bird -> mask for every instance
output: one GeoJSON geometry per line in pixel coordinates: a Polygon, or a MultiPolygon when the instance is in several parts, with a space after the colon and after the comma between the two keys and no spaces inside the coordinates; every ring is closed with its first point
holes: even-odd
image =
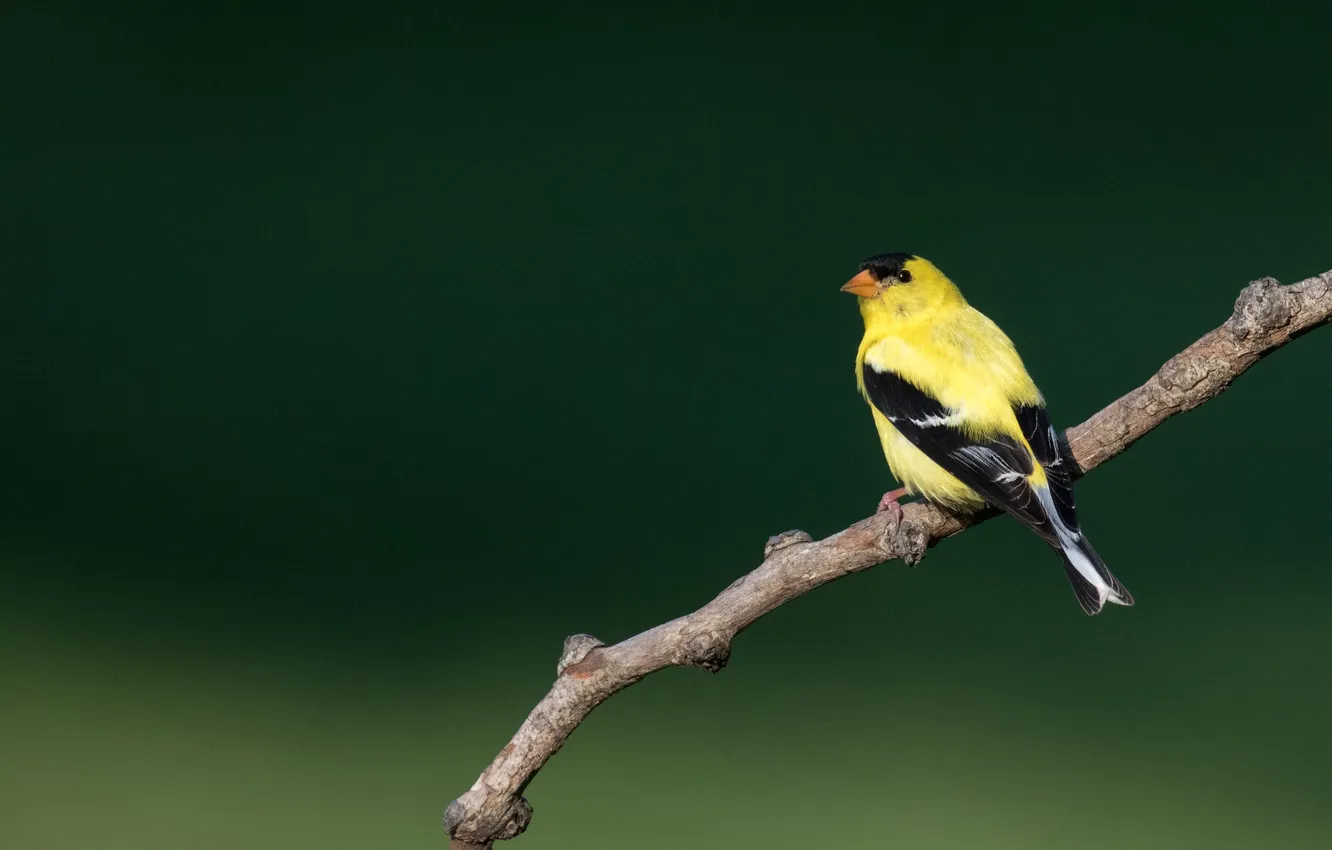
{"type": "Polygon", "coordinates": [[[1131,607],[1133,598],[1092,547],[1080,525],[1074,501],[1072,459],[1063,455],[1043,398],[1009,337],[993,321],[970,305],[955,284],[930,261],[909,253],[880,253],[867,258],[841,290],[856,295],[865,330],[855,357],[857,386],[870,408],[889,468],[902,487],[884,494],[878,509],[901,521],[900,497],[911,494],[956,513],[974,513],[990,505],[1022,521],[1058,554],[1084,613],[1097,615],[1107,602],[1131,607]]]}

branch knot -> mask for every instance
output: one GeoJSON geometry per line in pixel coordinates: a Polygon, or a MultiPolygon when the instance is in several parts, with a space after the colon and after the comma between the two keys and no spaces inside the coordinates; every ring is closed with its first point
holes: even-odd
{"type": "Polygon", "coordinates": [[[885,535],[885,541],[890,557],[900,557],[907,567],[914,567],[925,557],[930,541],[930,534],[922,524],[914,519],[903,517],[898,523],[890,524],[885,535]]]}
{"type": "Polygon", "coordinates": [[[1237,338],[1246,339],[1252,336],[1266,334],[1289,323],[1292,315],[1291,295],[1288,288],[1281,286],[1277,280],[1271,277],[1264,277],[1250,283],[1241,293],[1237,299],[1230,324],[1237,338]]]}
{"type": "Polygon", "coordinates": [[[729,638],[713,630],[704,630],[688,635],[685,639],[678,655],[677,663],[687,664],[715,674],[725,667],[729,660],[730,651],[729,638]]]}
{"type": "Polygon", "coordinates": [[[517,837],[527,828],[531,821],[533,809],[526,799],[521,796],[516,796],[495,822],[478,823],[479,818],[469,818],[466,806],[459,800],[452,801],[446,810],[444,817],[444,828],[451,837],[469,843],[485,846],[496,840],[507,840],[517,837]]]}
{"type": "Polygon", "coordinates": [[[794,545],[813,542],[813,538],[807,533],[801,530],[790,530],[769,537],[764,546],[764,559],[771,557],[773,553],[794,545]]]}
{"type": "Polygon", "coordinates": [[[583,662],[592,651],[604,646],[603,642],[593,636],[586,634],[576,634],[566,638],[561,655],[557,664],[557,676],[564,675],[570,668],[583,662]]]}

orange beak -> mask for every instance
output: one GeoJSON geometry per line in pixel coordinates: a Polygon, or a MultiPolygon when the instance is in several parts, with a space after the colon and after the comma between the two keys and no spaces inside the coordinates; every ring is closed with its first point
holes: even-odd
{"type": "Polygon", "coordinates": [[[878,283],[868,270],[863,270],[841,287],[841,291],[851,293],[861,297],[870,298],[878,294],[878,283]]]}

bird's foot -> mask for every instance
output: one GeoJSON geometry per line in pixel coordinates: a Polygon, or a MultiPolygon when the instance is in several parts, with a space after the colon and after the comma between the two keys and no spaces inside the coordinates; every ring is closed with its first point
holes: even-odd
{"type": "Polygon", "coordinates": [[[892,517],[894,524],[900,525],[902,518],[902,508],[898,500],[907,493],[906,487],[902,487],[895,490],[884,493],[876,509],[876,513],[888,512],[892,517]]]}

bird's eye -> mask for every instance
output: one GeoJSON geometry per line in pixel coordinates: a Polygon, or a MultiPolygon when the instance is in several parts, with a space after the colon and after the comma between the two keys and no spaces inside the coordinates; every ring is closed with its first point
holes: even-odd
{"type": "Polygon", "coordinates": [[[912,278],[911,272],[905,269],[899,270],[895,276],[897,280],[903,283],[911,282],[912,278]]]}

